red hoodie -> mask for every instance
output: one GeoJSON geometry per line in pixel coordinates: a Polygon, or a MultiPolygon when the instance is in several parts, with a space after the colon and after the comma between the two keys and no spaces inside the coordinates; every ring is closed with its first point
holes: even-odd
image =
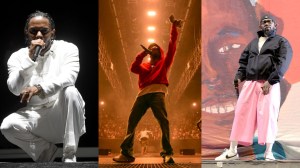
{"type": "Polygon", "coordinates": [[[136,57],[135,61],[131,64],[131,72],[135,73],[139,75],[139,79],[138,84],[140,89],[142,89],[152,84],[165,84],[167,87],[169,84],[167,77],[167,73],[170,67],[173,62],[176,49],[176,45],[178,33],[176,26],[173,23],[171,27],[170,39],[167,53],[165,58],[163,50],[159,47],[161,55],[159,61],[155,63],[154,67],[152,70],[150,62],[142,63],[143,59],[147,55],[144,51],[139,53],[136,57]]]}

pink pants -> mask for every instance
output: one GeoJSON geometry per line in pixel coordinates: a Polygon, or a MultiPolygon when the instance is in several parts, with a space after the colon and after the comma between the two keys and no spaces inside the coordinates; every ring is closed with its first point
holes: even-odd
{"type": "Polygon", "coordinates": [[[253,137],[257,128],[258,134],[258,143],[262,145],[266,143],[274,143],[276,136],[278,128],[277,127],[277,121],[279,112],[280,104],[280,85],[278,82],[270,87],[269,94],[264,95],[261,88],[265,81],[245,81],[236,105],[235,111],[235,115],[230,138],[231,141],[238,141],[239,144],[246,146],[252,145],[253,141],[253,137]]]}

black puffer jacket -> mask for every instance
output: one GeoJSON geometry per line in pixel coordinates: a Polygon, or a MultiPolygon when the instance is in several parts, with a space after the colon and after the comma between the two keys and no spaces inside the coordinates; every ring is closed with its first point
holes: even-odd
{"type": "Polygon", "coordinates": [[[279,82],[282,79],[288,68],[292,59],[293,51],[291,46],[287,39],[279,35],[276,35],[275,32],[268,38],[262,47],[259,54],[258,48],[258,44],[259,38],[263,35],[263,31],[258,31],[258,38],[253,39],[244,50],[239,60],[239,64],[240,66],[236,74],[235,79],[240,79],[241,81],[248,80],[255,80],[253,81],[262,80],[267,80],[272,85],[279,82]]]}

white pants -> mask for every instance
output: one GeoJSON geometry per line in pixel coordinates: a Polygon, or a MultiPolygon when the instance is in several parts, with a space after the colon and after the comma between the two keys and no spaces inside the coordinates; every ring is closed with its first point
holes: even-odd
{"type": "Polygon", "coordinates": [[[78,145],[79,137],[86,132],[85,125],[85,103],[77,89],[73,86],[69,86],[60,91],[58,98],[50,107],[44,107],[34,110],[34,108],[26,107],[20,109],[16,112],[11,114],[4,119],[1,125],[1,132],[10,142],[18,146],[22,149],[35,161],[38,159],[41,153],[49,148],[50,144],[63,143],[63,152],[70,152],[70,150],[76,153],[78,145]]]}

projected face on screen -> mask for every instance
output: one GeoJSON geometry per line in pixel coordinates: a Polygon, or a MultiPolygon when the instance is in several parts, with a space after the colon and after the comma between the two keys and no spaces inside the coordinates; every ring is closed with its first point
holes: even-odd
{"type": "MultiPolygon", "coordinates": [[[[233,84],[234,77],[239,65],[238,62],[241,54],[245,47],[253,38],[257,37],[257,33],[260,25],[259,21],[261,16],[268,12],[261,7],[257,7],[257,4],[252,4],[250,0],[240,0],[242,1],[229,0],[215,1],[203,0],[202,3],[202,112],[214,114],[222,114],[234,112],[234,107],[237,99],[233,84]]],[[[290,86],[285,79],[281,82],[282,88],[282,104],[286,96],[290,86]]],[[[275,18],[277,23],[278,22],[283,25],[281,18],[275,18]]],[[[281,34],[282,30],[282,26],[279,31],[278,29],[276,34],[281,34]]]]}
{"type": "Polygon", "coordinates": [[[236,100],[235,91],[233,85],[233,81],[238,65],[238,60],[241,53],[247,44],[256,34],[256,30],[258,30],[258,25],[254,11],[254,10],[249,1],[250,0],[234,1],[230,0],[214,1],[204,0],[206,1],[202,1],[202,39],[203,43],[202,50],[202,98],[202,111],[209,113],[228,113],[233,112],[236,100]]]}
{"type": "MultiPolygon", "coordinates": [[[[290,115],[294,117],[295,112],[299,109],[293,102],[299,94],[295,94],[299,91],[299,61],[298,55],[300,48],[297,44],[300,35],[294,32],[299,29],[300,22],[294,22],[298,18],[293,14],[299,12],[296,5],[296,0],[287,2],[283,5],[281,0],[277,0],[202,0],[201,13],[201,47],[202,51],[201,74],[202,84],[201,97],[202,103],[201,130],[202,158],[214,158],[220,154],[219,151],[228,148],[230,134],[234,117],[234,110],[237,100],[233,83],[234,78],[239,65],[238,63],[241,53],[252,39],[257,37],[257,31],[259,30],[260,18],[266,14],[272,15],[276,21],[277,27],[276,33],[285,37],[289,40],[293,48],[294,53],[291,65],[284,78],[280,83],[281,91],[281,119],[290,115]]],[[[281,127],[278,134],[286,135],[286,130],[281,128],[291,128],[291,121],[279,120],[281,127]]],[[[240,156],[246,156],[255,157],[253,149],[250,147],[241,151],[240,156]]],[[[286,137],[299,137],[299,134],[294,134],[287,136],[283,136],[281,140],[284,141],[286,137]]],[[[240,91],[243,84],[241,82],[240,91]]]]}

